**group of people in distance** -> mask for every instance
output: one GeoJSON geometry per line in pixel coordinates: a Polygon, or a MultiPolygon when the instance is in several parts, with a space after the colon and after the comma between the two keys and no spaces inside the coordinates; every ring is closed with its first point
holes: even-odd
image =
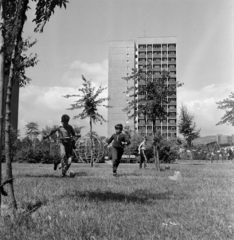
{"type": "Polygon", "coordinates": [[[207,160],[211,161],[212,163],[215,159],[218,160],[231,160],[231,163],[233,163],[233,152],[231,148],[226,149],[222,148],[219,151],[215,150],[212,151],[207,153],[207,160]]]}
{"type": "MultiPolygon", "coordinates": [[[[66,176],[66,174],[71,165],[72,161],[73,153],[73,148],[75,148],[75,143],[74,137],[80,137],[80,135],[76,135],[74,129],[69,123],[70,117],[64,113],[61,118],[62,125],[57,128],[53,130],[47,135],[42,138],[46,139],[57,132],[59,136],[60,146],[60,152],[61,162],[54,162],[54,170],[57,170],[58,165],[61,163],[62,176],[66,176]]],[[[117,176],[117,169],[120,163],[124,150],[125,146],[129,145],[130,141],[127,135],[123,131],[123,125],[118,123],[115,127],[115,133],[108,139],[107,145],[112,145],[111,149],[112,161],[113,172],[113,176],[117,176]]],[[[144,162],[144,167],[146,168],[147,159],[145,154],[146,144],[147,138],[145,137],[143,141],[139,146],[138,150],[141,157],[140,164],[141,169],[144,162]]]]}

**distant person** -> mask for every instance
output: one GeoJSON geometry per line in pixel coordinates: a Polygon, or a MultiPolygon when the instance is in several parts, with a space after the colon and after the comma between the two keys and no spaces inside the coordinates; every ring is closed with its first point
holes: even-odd
{"type": "Polygon", "coordinates": [[[228,149],[229,161],[230,159],[232,164],[233,162],[233,152],[231,148],[228,149]]]}
{"type": "Polygon", "coordinates": [[[214,158],[215,160],[215,154],[216,156],[215,151],[212,151],[210,156],[210,160],[212,164],[213,162],[214,158]]]}
{"type": "Polygon", "coordinates": [[[144,168],[147,168],[147,158],[145,153],[146,147],[147,137],[144,138],[144,139],[140,144],[138,148],[138,152],[140,156],[140,161],[139,166],[140,170],[142,167],[143,162],[144,164],[144,168]]]}
{"type": "MultiPolygon", "coordinates": [[[[43,136],[43,139],[46,139],[57,132],[58,132],[60,144],[60,154],[61,160],[62,176],[65,176],[67,171],[71,165],[73,153],[74,143],[73,137],[75,136],[75,132],[72,126],[70,125],[69,124],[70,117],[69,116],[65,114],[66,115],[62,115],[61,120],[62,126],[60,126],[57,128],[51,131],[49,135],[45,136],[43,136]]],[[[58,167],[59,162],[55,161],[54,164],[54,170],[57,170],[57,165],[58,167]]]]}
{"type": "Polygon", "coordinates": [[[130,142],[127,136],[128,135],[122,134],[123,126],[122,124],[117,124],[116,126],[115,124],[115,129],[116,133],[111,136],[107,143],[109,145],[111,142],[112,144],[111,153],[112,157],[113,167],[113,176],[117,176],[117,169],[120,163],[124,150],[124,148],[125,146],[130,144],[130,142]]]}

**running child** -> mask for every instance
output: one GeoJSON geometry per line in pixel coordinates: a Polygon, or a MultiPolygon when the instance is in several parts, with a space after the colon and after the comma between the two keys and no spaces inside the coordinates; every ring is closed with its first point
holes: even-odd
{"type": "MultiPolygon", "coordinates": [[[[70,117],[68,115],[64,114],[63,116],[62,114],[61,120],[62,126],[60,126],[57,128],[51,131],[49,135],[45,136],[43,136],[43,139],[46,139],[57,132],[58,132],[59,136],[60,146],[60,153],[61,161],[62,175],[65,176],[67,171],[71,165],[73,153],[73,137],[75,136],[75,132],[72,126],[70,125],[69,124],[70,117]]],[[[57,170],[57,165],[58,167],[59,162],[54,162],[54,170],[57,170]]]]}
{"type": "Polygon", "coordinates": [[[115,124],[115,129],[116,133],[111,136],[107,143],[109,145],[112,141],[112,146],[111,150],[113,166],[113,176],[117,176],[117,169],[120,163],[124,150],[124,148],[125,146],[130,144],[130,142],[127,136],[123,132],[122,134],[123,126],[122,124],[117,124],[116,126],[115,124]]]}

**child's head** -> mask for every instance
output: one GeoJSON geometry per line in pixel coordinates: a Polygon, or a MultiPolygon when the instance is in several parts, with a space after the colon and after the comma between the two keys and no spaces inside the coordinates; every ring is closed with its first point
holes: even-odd
{"type": "Polygon", "coordinates": [[[115,129],[117,134],[122,132],[123,128],[123,125],[121,124],[117,124],[116,126],[115,124],[115,129]]]}
{"type": "Polygon", "coordinates": [[[68,123],[70,119],[70,117],[68,115],[64,114],[63,116],[62,114],[61,121],[63,125],[63,126],[68,124],[68,123]]]}

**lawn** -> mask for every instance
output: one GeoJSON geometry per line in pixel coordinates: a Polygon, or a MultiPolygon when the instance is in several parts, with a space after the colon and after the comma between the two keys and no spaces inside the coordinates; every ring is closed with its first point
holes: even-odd
{"type": "MultiPolygon", "coordinates": [[[[33,239],[54,239],[58,240],[63,239],[69,240],[81,239],[93,240],[138,239],[150,240],[157,239],[199,240],[206,239],[216,240],[234,239],[234,164],[226,163],[208,163],[200,161],[187,161],[170,165],[170,170],[162,172],[156,172],[153,165],[149,165],[148,169],[139,170],[137,164],[124,164],[120,165],[118,177],[113,177],[111,171],[111,165],[105,164],[100,164],[92,168],[88,165],[82,164],[73,164],[72,169],[77,175],[73,178],[62,178],[59,171],[53,171],[53,165],[31,164],[14,164],[15,190],[18,205],[23,208],[38,201],[44,203],[36,212],[26,217],[19,218],[18,221],[13,222],[8,218],[0,219],[0,239],[18,239],[22,240],[33,239]],[[171,181],[168,177],[173,175],[174,170],[181,172],[183,180],[179,182],[171,181]]],[[[7,198],[2,199],[6,205],[7,198]]]]}

